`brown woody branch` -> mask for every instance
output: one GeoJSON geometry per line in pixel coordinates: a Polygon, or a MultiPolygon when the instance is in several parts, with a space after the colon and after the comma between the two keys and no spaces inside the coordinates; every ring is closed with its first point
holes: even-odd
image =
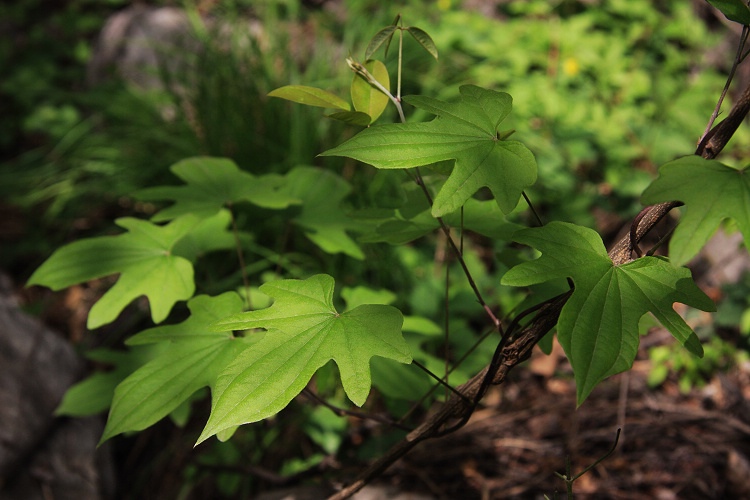
{"type": "MultiPolygon", "coordinates": [[[[440,435],[442,429],[447,423],[466,419],[474,410],[474,405],[467,403],[467,399],[473,401],[479,394],[490,367],[488,366],[470,380],[457,388],[467,398],[463,399],[453,394],[445,405],[365,470],[359,476],[354,482],[327,500],[343,500],[348,498],[386,470],[391,465],[403,456],[420,442],[440,435]]],[[[500,385],[512,369],[530,356],[533,348],[549,330],[556,325],[561,311],[570,294],[569,293],[551,300],[539,310],[532,321],[502,349],[499,366],[491,381],[493,385],[500,385]]],[[[750,84],[726,118],[712,129],[700,143],[695,154],[707,159],[713,159],[719,154],[729,141],[750,110],[750,84]]],[[[671,209],[681,205],[680,201],[672,201],[652,206],[645,209],[634,229],[617,242],[608,253],[615,265],[620,265],[633,260],[633,248],[671,209]],[[636,241],[631,241],[631,233],[636,241]]]]}

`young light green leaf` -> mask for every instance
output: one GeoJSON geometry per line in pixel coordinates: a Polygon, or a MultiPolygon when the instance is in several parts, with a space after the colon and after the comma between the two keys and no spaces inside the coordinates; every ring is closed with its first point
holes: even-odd
{"type": "Polygon", "coordinates": [[[362,305],[343,313],[337,312],[333,305],[334,279],[326,275],[317,275],[305,280],[284,280],[266,283],[259,289],[276,300],[270,308],[240,314],[226,318],[214,324],[214,328],[220,331],[256,328],[269,330],[264,338],[241,353],[219,377],[214,392],[211,415],[198,443],[227,428],[264,419],[282,410],[307,384],[316,370],[332,359],[337,363],[346,395],[356,404],[362,406],[369,392],[371,381],[369,364],[371,356],[383,356],[404,363],[411,363],[411,355],[401,333],[402,315],[395,307],[384,305],[362,305]]]}
{"type": "Polygon", "coordinates": [[[170,220],[185,214],[192,214],[202,217],[212,216],[222,208],[236,202],[247,201],[264,208],[281,209],[300,201],[284,195],[283,187],[287,181],[283,176],[272,174],[257,176],[240,170],[232,160],[225,158],[203,157],[195,157],[182,160],[170,167],[171,171],[187,184],[180,186],[162,186],[143,189],[136,193],[136,198],[149,201],[158,200],[174,200],[175,204],[158,212],[151,218],[156,222],[170,220]]]}
{"type": "Polygon", "coordinates": [[[282,98],[294,102],[307,105],[326,108],[337,108],[348,112],[351,108],[348,102],[329,92],[312,87],[299,85],[287,85],[269,92],[268,96],[282,98]]]}
{"type": "Polygon", "coordinates": [[[558,323],[558,338],[572,365],[577,385],[578,404],[582,403],[594,387],[604,378],[630,368],[635,358],[639,340],[638,321],[645,314],[650,311],[672,335],[693,354],[703,356],[702,346],[695,333],[673,309],[673,303],[678,302],[707,311],[715,310],[713,302],[695,285],[687,268],[676,268],[663,259],[654,257],[644,257],[620,266],[613,265],[598,234],[590,229],[562,222],[552,222],[543,227],[520,230],[514,237],[515,241],[534,247],[543,253],[539,259],[515,266],[502,277],[501,284],[515,286],[526,286],[559,278],[572,278],[576,288],[563,308],[558,323]]]}
{"type": "Polygon", "coordinates": [[[367,113],[356,111],[343,111],[330,114],[325,116],[332,119],[354,125],[365,127],[369,125],[373,120],[367,113]]]}
{"type": "Polygon", "coordinates": [[[117,283],[105,293],[90,311],[87,323],[88,328],[95,329],[114,320],[129,303],[141,295],[148,296],[153,321],[159,323],[165,319],[176,301],[189,299],[194,293],[193,266],[188,260],[173,253],[173,248],[199,221],[196,217],[183,216],[164,226],[158,226],[146,221],[130,218],[117,219],[116,223],[129,231],[121,235],[90,238],[74,242],[58,249],[30,277],[28,285],[42,285],[57,290],[79,283],[113,274],[121,273],[117,283]]]}
{"type": "Polygon", "coordinates": [[[434,42],[428,33],[421,29],[412,25],[411,27],[405,28],[423,48],[429,52],[437,61],[438,57],[438,53],[437,48],[434,42]]]}
{"type": "Polygon", "coordinates": [[[392,38],[393,34],[397,28],[395,25],[391,25],[379,30],[370,41],[366,49],[365,56],[365,60],[370,59],[375,52],[386,42],[385,55],[387,55],[388,47],[392,38]]]}
{"type": "MultiPolygon", "coordinates": [[[[388,96],[365,80],[363,76],[355,72],[351,86],[351,94],[352,100],[355,110],[365,113],[371,117],[371,122],[376,121],[386,107],[389,101],[388,96]]],[[[390,81],[388,71],[383,63],[377,60],[367,60],[364,64],[365,69],[387,90],[390,91],[390,81]]]]}
{"type": "Polygon", "coordinates": [[[461,87],[461,99],[455,104],[420,96],[410,96],[404,100],[439,117],[428,123],[390,124],[370,127],[334,149],[324,152],[322,156],[345,156],[371,164],[378,168],[411,168],[446,160],[455,160],[453,171],[435,198],[431,215],[438,217],[457,210],[481,187],[488,186],[502,211],[507,214],[516,206],[524,188],[533,184],[536,179],[536,162],[532,153],[521,142],[497,140],[497,126],[511,111],[512,99],[508,94],[468,85],[461,87]]]}
{"type": "Polygon", "coordinates": [[[359,227],[353,220],[346,216],[341,207],[343,199],[350,193],[351,187],[343,178],[329,171],[308,167],[295,167],[287,176],[288,184],[285,190],[286,195],[302,200],[302,212],[292,220],[304,228],[306,236],[323,250],[332,254],[341,252],[357,259],[363,259],[364,255],[358,245],[346,232],[359,227]]]}
{"type": "Polygon", "coordinates": [[[744,0],[706,0],[712,5],[721,11],[727,19],[737,22],[744,25],[750,25],[750,10],[744,0]]]}
{"type": "Polygon", "coordinates": [[[132,345],[155,343],[164,343],[168,345],[162,354],[134,372],[117,387],[106,426],[100,443],[122,432],[142,430],[152,425],[166,416],[202,387],[213,386],[219,373],[247,346],[230,333],[212,332],[206,326],[222,317],[240,312],[243,306],[242,301],[236,293],[228,292],[216,297],[201,295],[190,300],[187,305],[192,315],[180,324],[151,328],[130,338],[126,343],[132,345]]]}
{"type": "Polygon", "coordinates": [[[659,169],[659,175],[643,193],[642,202],[648,204],[677,200],[685,203],[685,212],[671,239],[669,246],[669,256],[674,265],[683,265],[692,259],[700,250],[724,218],[734,219],[747,242],[750,237],[750,170],[725,165],[715,160],[707,160],[693,154],[662,165],[659,169]]]}

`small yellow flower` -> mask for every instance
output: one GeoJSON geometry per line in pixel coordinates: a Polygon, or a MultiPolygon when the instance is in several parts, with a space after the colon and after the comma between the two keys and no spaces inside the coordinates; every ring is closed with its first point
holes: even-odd
{"type": "Polygon", "coordinates": [[[451,0],[438,0],[437,5],[440,10],[445,11],[449,10],[451,6],[451,0]]]}
{"type": "Polygon", "coordinates": [[[580,64],[577,59],[572,57],[567,57],[563,62],[563,71],[566,75],[571,77],[577,75],[580,70],[580,64]]]}

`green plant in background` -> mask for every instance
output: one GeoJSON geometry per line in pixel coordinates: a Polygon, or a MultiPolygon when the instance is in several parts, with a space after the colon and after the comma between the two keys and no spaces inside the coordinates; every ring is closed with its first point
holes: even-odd
{"type": "MultiPolygon", "coordinates": [[[[349,87],[353,105],[325,90],[296,84],[262,91],[294,102],[337,110],[328,117],[367,128],[320,154],[321,161],[345,156],[344,175],[306,165],[308,143],[292,146],[300,122],[266,115],[274,107],[257,106],[259,128],[294,122],[276,145],[242,138],[258,128],[223,133],[201,128],[209,153],[234,155],[239,161],[198,155],[175,163],[171,169],[183,185],[151,187],[134,193],[142,202],[173,201],[146,221],[132,218],[117,219],[125,233],[80,240],[58,249],[28,280],[58,290],[84,281],[119,273],[119,279],[92,308],[88,320],[90,329],[109,324],[137,297],[147,296],[153,323],[182,319],[133,334],[125,343],[138,347],[122,358],[103,354],[118,364],[117,376],[95,376],[70,390],[58,412],[79,415],[112,405],[102,441],[121,433],[142,430],[168,415],[184,424],[195,396],[211,389],[211,413],[198,443],[215,435],[224,442],[242,425],[275,416],[301,394],[337,407],[366,404],[372,386],[378,388],[392,411],[403,411],[398,401],[443,399],[462,408],[460,417],[468,418],[499,369],[500,356],[528,336],[537,319],[520,326],[528,313],[547,322],[533,333],[532,347],[554,325],[575,374],[580,405],[602,379],[631,368],[638,345],[638,320],[650,311],[693,356],[710,352],[671,306],[677,301],[709,312],[715,306],[680,265],[693,257],[723,218],[732,218],[747,236],[747,187],[742,169],[690,156],[662,165],[659,177],[642,193],[645,204],[679,200],[687,209],[670,247],[671,259],[644,254],[635,240],[624,256],[607,255],[601,236],[591,229],[566,222],[543,223],[529,201],[552,191],[546,185],[567,160],[578,163],[591,152],[574,155],[575,141],[555,153],[557,139],[543,144],[523,119],[507,124],[514,101],[510,94],[476,85],[460,85],[458,99],[401,95],[405,31],[437,59],[436,43],[423,29],[401,26],[401,17],[373,37],[362,63],[347,59],[355,77],[349,87]],[[488,273],[465,229],[497,239],[497,274],[488,273]],[[380,47],[387,49],[393,36],[398,36],[397,83],[394,96],[386,63],[372,58],[380,47]],[[402,123],[372,125],[392,102],[402,123]],[[475,377],[471,396],[454,388],[485,366],[489,375],[475,377]],[[700,238],[686,243],[682,227],[701,221],[700,238]],[[423,254],[444,251],[437,277],[423,254]],[[531,284],[535,286],[529,309],[513,314],[531,284]],[[528,206],[540,228],[523,228],[523,209],[528,206]],[[353,184],[363,187],[361,203],[346,203],[353,184]],[[709,193],[722,191],[721,210],[704,202],[709,193]],[[187,300],[188,315],[179,319],[174,306],[187,300]],[[368,274],[383,285],[380,290],[363,286],[368,274]],[[84,402],[83,389],[97,394],[96,405],[84,402]],[[365,172],[352,159],[373,165],[379,173],[365,172]],[[511,241],[534,248],[542,256],[512,247],[511,241]],[[430,394],[431,377],[447,389],[430,394]],[[560,319],[544,320],[544,312],[556,308],[560,319]],[[389,251],[371,242],[387,242],[397,247],[389,251]],[[447,305],[442,311],[434,302],[442,297],[447,305]],[[675,180],[674,170],[692,173],[675,180]],[[405,114],[403,102],[417,108],[405,114]],[[225,263],[235,253],[237,265],[225,263]],[[393,261],[378,261],[387,252],[393,261]]],[[[336,452],[338,425],[314,412],[305,427],[310,437],[328,453],[336,452]]],[[[622,138],[608,136],[604,109],[594,110],[592,122],[571,116],[558,130],[574,129],[574,123],[598,124],[602,149],[622,138]]],[[[221,95],[201,91],[192,111],[210,114],[221,95]]],[[[598,31],[594,14],[575,29],[573,17],[565,18],[572,35],[598,31]]],[[[629,12],[656,30],[651,8],[641,2],[629,12]]],[[[517,89],[527,110],[536,101],[527,92],[546,81],[540,77],[517,89]]],[[[634,154],[620,152],[629,169],[637,157],[649,158],[656,142],[634,154]]],[[[639,101],[613,91],[604,107],[639,101]]],[[[296,470],[322,461],[322,453],[288,466],[296,470]]],[[[234,64],[221,64],[227,80],[243,77],[234,64]]],[[[626,48],[614,46],[610,57],[623,63],[626,48]]],[[[216,50],[204,62],[210,66],[226,54],[216,50]]],[[[567,113],[553,111],[540,119],[558,121],[567,113]]],[[[546,93],[538,95],[543,106],[553,106],[546,93]]],[[[541,2],[530,2],[526,8],[545,10],[541,2]]],[[[507,83],[499,75],[476,78],[507,83]]],[[[568,63],[569,77],[581,70],[568,63]]],[[[206,115],[198,123],[213,123],[206,115]]],[[[625,40],[635,43],[643,34],[625,40]]]]}
{"type": "MultiPolygon", "coordinates": [[[[678,1],[655,3],[649,0],[606,0],[584,10],[577,2],[508,2],[499,7],[502,25],[487,17],[460,10],[446,12],[438,23],[428,28],[438,46],[452,48],[440,67],[429,70],[421,92],[446,98],[454,96],[457,88],[443,84],[469,81],[477,85],[505,90],[515,98],[516,133],[535,152],[541,177],[546,180],[529,191],[541,211],[553,214],[555,219],[592,226],[595,222],[592,208],[626,214],[638,208],[634,202],[648,184],[657,166],[689,151],[698,140],[692,124],[702,122],[715,104],[715,90],[723,85],[724,75],[706,66],[704,48],[717,42],[720,36],[695,17],[691,3],[678,1]]],[[[730,155],[747,161],[748,133],[740,130],[733,142],[730,155]]]]}
{"type": "MultiPolygon", "coordinates": [[[[321,49],[330,46],[331,40],[313,39],[304,61],[277,57],[299,41],[292,38],[294,25],[302,17],[297,8],[285,11],[277,1],[255,7],[257,12],[273,30],[249,30],[247,21],[228,11],[220,23],[207,24],[192,10],[190,37],[194,50],[188,52],[160,45],[153,47],[163,62],[158,68],[143,68],[163,80],[162,89],[145,89],[120,81],[105,82],[81,93],[89,50],[82,36],[92,38],[104,22],[107,11],[78,0],[61,7],[39,23],[32,4],[0,7],[6,15],[0,16],[22,29],[26,23],[35,24],[27,44],[4,47],[5,67],[14,69],[2,81],[3,102],[17,105],[2,119],[14,121],[5,137],[15,144],[0,151],[0,197],[32,214],[43,213],[28,229],[27,247],[2,253],[6,268],[34,253],[48,253],[47,245],[58,246],[81,230],[75,224],[81,213],[93,213],[84,235],[113,229],[97,225],[99,213],[123,203],[126,211],[148,212],[152,208],[144,203],[131,207],[130,194],[143,187],[171,183],[168,166],[188,156],[209,155],[232,157],[251,173],[285,171],[310,160],[324,143],[332,145],[343,130],[319,121],[313,112],[301,108],[289,112],[278,100],[265,98],[269,90],[302,77],[311,81],[328,81],[333,54],[321,49]],[[71,42],[49,43],[49,33],[62,23],[85,49],[69,65],[71,42]],[[21,130],[30,144],[11,138],[21,130]],[[23,57],[25,50],[33,52],[33,57],[23,57]],[[26,80],[33,75],[33,86],[26,80]]],[[[119,7],[115,1],[108,9],[119,7]]]]}
{"type": "Polygon", "coordinates": [[[711,337],[703,346],[704,355],[700,360],[688,355],[682,350],[669,345],[659,346],[649,349],[649,357],[653,365],[649,373],[648,380],[649,387],[657,387],[664,383],[668,378],[670,374],[676,375],[679,389],[686,394],[695,387],[702,388],[715,373],[727,371],[731,367],[748,360],[748,352],[738,350],[736,346],[718,337],[711,337]]]}

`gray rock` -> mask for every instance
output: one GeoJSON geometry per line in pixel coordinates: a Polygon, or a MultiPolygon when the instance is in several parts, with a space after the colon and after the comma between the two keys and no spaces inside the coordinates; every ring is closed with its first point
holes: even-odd
{"type": "Polygon", "coordinates": [[[110,498],[113,492],[114,476],[112,461],[106,447],[97,450],[96,445],[102,431],[102,424],[99,418],[71,419],[55,417],[53,411],[60,402],[65,391],[83,375],[84,365],[69,343],[36,319],[22,312],[13,296],[10,280],[4,275],[0,275],[0,497],[4,500],[30,500],[54,498],[58,500],[96,500],[110,498]]]}

